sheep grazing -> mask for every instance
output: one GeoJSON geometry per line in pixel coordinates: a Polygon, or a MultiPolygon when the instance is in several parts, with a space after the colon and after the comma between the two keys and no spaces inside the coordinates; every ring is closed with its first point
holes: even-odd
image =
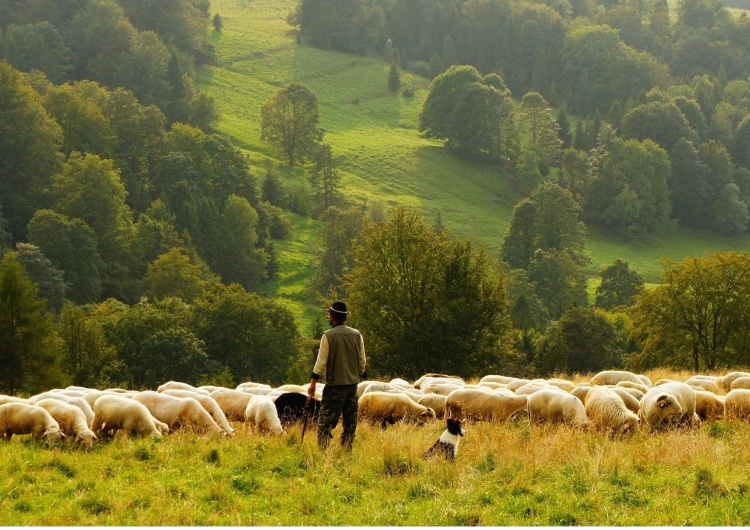
{"type": "Polygon", "coordinates": [[[456,389],[462,388],[466,385],[446,381],[444,382],[430,381],[420,385],[420,390],[425,394],[438,394],[446,396],[456,389]]]}
{"type": "Polygon", "coordinates": [[[555,388],[550,389],[542,389],[535,392],[528,397],[527,410],[529,415],[529,419],[533,422],[560,422],[578,427],[588,427],[591,423],[585,412],[583,403],[576,397],[562,390],[555,388]]]}
{"type": "Polygon", "coordinates": [[[574,396],[579,398],[585,404],[587,394],[592,389],[591,385],[585,383],[576,385],[574,389],[570,391],[570,394],[574,396]]]}
{"type": "Polygon", "coordinates": [[[437,419],[443,419],[445,416],[445,405],[447,396],[439,394],[426,394],[419,398],[417,402],[419,404],[434,410],[437,419]]]}
{"type": "Polygon", "coordinates": [[[401,378],[393,378],[389,383],[389,384],[402,388],[410,389],[414,389],[414,386],[407,381],[401,378]]]}
{"type": "Polygon", "coordinates": [[[750,389],[750,377],[746,376],[742,376],[735,379],[731,382],[730,386],[730,390],[739,389],[750,389]]]}
{"type": "Polygon", "coordinates": [[[466,383],[461,377],[449,375],[434,373],[429,373],[422,376],[414,382],[414,388],[421,389],[422,385],[433,382],[441,382],[450,384],[454,384],[462,386],[466,383]]]}
{"type": "Polygon", "coordinates": [[[20,398],[20,397],[5,395],[0,395],[0,405],[2,405],[8,403],[25,403],[29,404],[27,399],[20,398]]]}
{"type": "Polygon", "coordinates": [[[152,415],[147,407],[138,401],[122,396],[110,394],[103,394],[94,402],[94,409],[95,417],[91,428],[98,436],[106,435],[116,430],[122,430],[126,436],[141,436],[162,437],[162,432],[157,426],[157,421],[152,415]]]}
{"type": "Polygon", "coordinates": [[[245,414],[246,422],[254,426],[260,431],[277,435],[285,434],[274,402],[268,396],[255,395],[248,403],[245,414]]]}
{"type": "Polygon", "coordinates": [[[750,390],[746,389],[733,389],[724,396],[725,412],[725,420],[739,419],[747,421],[750,421],[750,390]]]}
{"type": "Polygon", "coordinates": [[[546,380],[547,383],[569,393],[576,386],[573,382],[566,380],[558,378],[551,378],[546,380]]]}
{"type": "Polygon", "coordinates": [[[44,392],[44,393],[33,396],[28,400],[29,404],[34,404],[43,399],[56,399],[78,407],[81,410],[85,417],[88,425],[90,427],[93,421],[94,415],[93,409],[89,403],[82,397],[74,397],[69,395],[56,392],[44,392]]]}
{"type": "Polygon", "coordinates": [[[677,424],[686,424],[691,425],[698,418],[695,413],[696,403],[695,390],[685,383],[679,382],[668,382],[650,389],[641,400],[639,417],[649,428],[654,429],[677,424]]]}
{"type": "Polygon", "coordinates": [[[640,410],[640,399],[636,398],[631,392],[639,392],[635,389],[631,389],[617,386],[606,385],[618,394],[627,408],[636,414],[638,414],[640,410]]]}
{"type": "Polygon", "coordinates": [[[132,399],[145,405],[156,419],[168,425],[171,431],[180,428],[192,430],[199,433],[205,433],[224,434],[224,432],[197,400],[191,397],[185,398],[176,397],[153,391],[145,391],[132,396],[132,399]]]}
{"type": "MultiPolygon", "coordinates": [[[[289,425],[303,419],[305,415],[308,399],[307,395],[294,392],[285,392],[274,398],[270,398],[276,408],[278,416],[283,426],[289,425]]],[[[314,398],[310,404],[309,414],[311,419],[317,418],[320,407],[320,400],[314,398]]]]}
{"type": "Polygon", "coordinates": [[[504,376],[500,375],[489,374],[484,376],[480,379],[480,383],[490,382],[495,383],[499,383],[505,385],[512,381],[516,379],[515,377],[504,376]]]}
{"type": "Polygon", "coordinates": [[[88,450],[92,449],[94,442],[97,438],[94,432],[89,428],[89,424],[82,410],[76,406],[61,400],[51,398],[47,398],[36,401],[36,406],[44,408],[57,422],[63,434],[72,440],[74,439],[83,449],[88,450]]]}
{"type": "Polygon", "coordinates": [[[465,418],[480,421],[505,421],[518,412],[526,410],[528,396],[511,396],[498,392],[476,388],[454,390],[446,397],[446,416],[457,418],[465,418]]]}
{"type": "Polygon", "coordinates": [[[245,421],[245,411],[250,400],[255,394],[252,394],[237,390],[220,390],[211,392],[210,396],[214,399],[222,410],[229,421],[245,421]]]}
{"type": "Polygon", "coordinates": [[[715,382],[723,391],[728,393],[732,390],[731,385],[734,380],[742,377],[746,377],[750,376],[750,373],[746,372],[734,371],[736,372],[730,372],[726,374],[722,377],[718,377],[715,382]]]}
{"type": "Polygon", "coordinates": [[[701,421],[706,421],[711,422],[724,419],[724,398],[711,392],[700,390],[695,390],[696,402],[695,411],[701,421]]]}
{"type": "Polygon", "coordinates": [[[174,381],[169,381],[157,387],[157,392],[164,392],[165,390],[172,389],[188,390],[200,394],[207,395],[210,393],[206,390],[197,388],[187,383],[174,381]]]}
{"type": "Polygon", "coordinates": [[[522,378],[517,378],[505,384],[507,389],[513,392],[527,384],[533,381],[528,379],[522,378]]]}
{"type": "Polygon", "coordinates": [[[64,436],[57,421],[52,417],[48,411],[41,407],[24,403],[7,403],[0,406],[0,434],[4,440],[9,441],[13,435],[20,435],[31,434],[32,439],[36,441],[42,440],[48,444],[55,444],[64,436]]]}
{"type": "Polygon", "coordinates": [[[188,390],[172,389],[167,389],[161,393],[180,398],[192,398],[199,402],[221,429],[228,435],[234,435],[235,431],[229,422],[226,416],[216,401],[210,395],[198,394],[188,390]]]}
{"type": "Polygon", "coordinates": [[[612,387],[604,386],[595,386],[587,393],[584,409],[585,413],[599,430],[607,433],[612,436],[631,436],[639,427],[639,419],[637,415],[627,408],[622,399],[612,387]]]}
{"type": "Polygon", "coordinates": [[[514,395],[523,395],[528,396],[533,394],[540,390],[554,388],[559,390],[559,388],[548,383],[543,381],[532,381],[514,390],[514,395]]]}
{"type": "Polygon", "coordinates": [[[615,386],[621,387],[638,390],[640,392],[641,396],[647,392],[650,388],[645,385],[640,383],[636,383],[632,381],[619,381],[615,386]]]}
{"type": "Polygon", "coordinates": [[[592,386],[603,385],[615,385],[622,381],[628,381],[644,385],[649,388],[652,386],[649,380],[640,377],[636,374],[628,371],[608,370],[604,371],[601,371],[591,378],[590,383],[592,386]]]}
{"type": "Polygon", "coordinates": [[[406,394],[383,392],[364,393],[359,400],[359,417],[373,423],[379,422],[384,429],[387,424],[394,424],[400,421],[414,421],[418,423],[422,423],[436,418],[436,413],[432,408],[418,404],[406,394]]]}

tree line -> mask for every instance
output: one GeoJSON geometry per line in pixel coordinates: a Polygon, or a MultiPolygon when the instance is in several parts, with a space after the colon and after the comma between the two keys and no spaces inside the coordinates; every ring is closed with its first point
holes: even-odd
{"type": "Polygon", "coordinates": [[[109,89],[124,88],[132,92],[141,104],[158,106],[169,122],[188,123],[208,131],[216,118],[216,107],[211,97],[197,92],[194,82],[196,66],[215,61],[215,50],[208,40],[207,29],[210,5],[207,0],[40,0],[32,2],[7,1],[0,8],[0,60],[4,59],[15,68],[23,72],[40,71],[55,85],[90,79],[109,89]]]}

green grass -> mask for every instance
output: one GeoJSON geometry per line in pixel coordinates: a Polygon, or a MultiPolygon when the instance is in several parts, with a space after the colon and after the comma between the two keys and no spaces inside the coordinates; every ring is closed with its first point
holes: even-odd
{"type": "Polygon", "coordinates": [[[301,444],[299,426],[292,427],[287,436],[272,438],[254,434],[237,423],[238,434],[232,439],[177,433],[159,441],[118,438],[97,444],[92,452],[82,453],[66,447],[49,448],[18,438],[0,445],[0,520],[6,526],[279,526],[462,526],[559,526],[576,525],[629,526],[746,525],[750,523],[750,455],[743,449],[750,432],[750,424],[721,422],[691,432],[637,433],[631,440],[613,440],[594,432],[581,432],[565,426],[531,426],[524,419],[508,424],[468,423],[456,463],[422,459],[422,454],[437,438],[444,427],[436,422],[423,427],[401,424],[385,430],[360,423],[352,454],[343,453],[335,443],[327,454],[318,453],[313,428],[301,444]]]}
{"type": "MultiPolygon", "coordinates": [[[[332,146],[343,193],[352,204],[404,205],[419,208],[433,221],[439,214],[444,225],[457,237],[471,239],[497,257],[514,206],[520,199],[496,166],[462,160],[443,149],[439,142],[422,138],[417,130],[418,116],[430,82],[404,72],[417,86],[416,96],[409,98],[392,94],[387,87],[388,65],[375,57],[360,57],[296,44],[296,31],[284,21],[298,0],[214,0],[211,8],[222,16],[224,30],[210,34],[219,54],[219,65],[200,71],[200,87],[216,99],[222,114],[217,131],[227,135],[248,155],[260,179],[268,167],[276,167],[289,191],[307,184],[304,168],[288,168],[270,146],[260,141],[260,109],[279,88],[292,81],[306,84],[319,98],[322,127],[327,131],[326,139],[332,146]]],[[[686,257],[727,250],[750,251],[750,236],[727,240],[708,233],[667,229],[642,243],[631,243],[589,229],[587,249],[593,261],[587,272],[593,277],[616,259],[622,259],[652,283],[659,281],[663,256],[678,262],[686,257]]],[[[287,300],[305,328],[318,305],[303,283],[312,276],[319,223],[296,218],[294,241],[275,243],[282,269],[281,278],[263,291],[287,300]]]]}

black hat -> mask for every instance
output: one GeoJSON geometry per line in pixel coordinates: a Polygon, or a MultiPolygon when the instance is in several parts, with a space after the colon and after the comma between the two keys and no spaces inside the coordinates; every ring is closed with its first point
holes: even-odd
{"type": "Polygon", "coordinates": [[[341,301],[335,301],[328,309],[328,313],[333,313],[339,315],[348,315],[349,313],[345,303],[341,301]]]}

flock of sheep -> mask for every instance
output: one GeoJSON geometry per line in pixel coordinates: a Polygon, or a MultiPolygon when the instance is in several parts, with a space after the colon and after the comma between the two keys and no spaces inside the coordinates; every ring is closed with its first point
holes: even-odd
{"type": "MultiPolygon", "coordinates": [[[[532,380],[498,375],[486,375],[476,384],[468,384],[459,377],[440,374],[426,374],[413,383],[398,378],[387,381],[363,381],[358,388],[360,420],[385,425],[403,421],[426,422],[445,417],[479,421],[500,422],[526,413],[532,422],[560,422],[583,428],[592,428],[613,436],[630,435],[640,428],[656,430],[675,425],[691,426],[722,419],[750,419],[750,372],[731,372],[721,376],[695,375],[683,382],[664,379],[652,383],[646,376],[625,371],[608,370],[598,373],[587,383],[578,384],[558,378],[532,380]]],[[[275,388],[261,383],[245,382],[233,389],[214,386],[195,387],[185,383],[169,381],[155,391],[101,390],[74,386],[49,391],[28,398],[0,395],[0,433],[5,441],[15,435],[31,435],[32,439],[55,443],[66,437],[89,450],[97,439],[121,431],[127,436],[164,436],[178,429],[228,436],[235,434],[231,422],[244,422],[259,432],[282,435],[288,425],[318,411],[324,385],[318,384],[315,399],[308,402],[306,385],[285,385],[275,388]]]]}

